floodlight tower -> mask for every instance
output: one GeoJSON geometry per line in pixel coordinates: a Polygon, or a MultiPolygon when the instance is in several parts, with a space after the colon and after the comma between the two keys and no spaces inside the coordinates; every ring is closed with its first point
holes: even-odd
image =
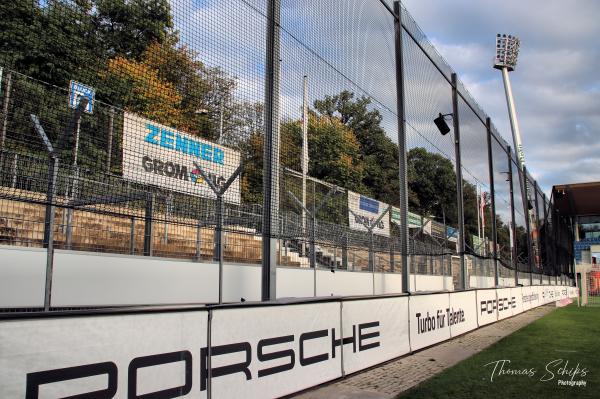
{"type": "Polygon", "coordinates": [[[502,71],[502,73],[506,96],[514,145],[516,150],[519,167],[522,171],[525,164],[525,161],[519,126],[516,114],[516,110],[509,77],[509,73],[515,69],[517,61],[520,44],[520,40],[515,36],[504,34],[497,34],[496,41],[496,52],[494,68],[502,71]]]}
{"type": "MultiPolygon", "coordinates": [[[[529,225],[534,232],[537,227],[533,215],[533,210],[530,209],[528,195],[528,181],[525,175],[525,159],[522,144],[519,126],[516,114],[516,110],[509,77],[509,72],[513,71],[516,67],[520,44],[520,40],[516,36],[504,34],[497,34],[496,39],[496,53],[495,57],[494,68],[502,71],[503,80],[504,84],[515,151],[516,151],[518,165],[521,172],[519,175],[522,196],[528,218],[529,225]]],[[[534,257],[537,257],[538,248],[534,238],[530,236],[534,257]]],[[[530,268],[530,283],[532,280],[532,274],[530,268]]]]}

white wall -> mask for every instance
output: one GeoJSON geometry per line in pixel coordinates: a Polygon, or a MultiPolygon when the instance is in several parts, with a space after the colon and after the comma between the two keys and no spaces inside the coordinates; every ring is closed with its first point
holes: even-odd
{"type": "Polygon", "coordinates": [[[189,261],[135,256],[124,256],[55,250],[52,290],[52,306],[57,307],[85,306],[96,305],[103,306],[118,305],[175,304],[216,302],[218,293],[218,269],[214,263],[197,263],[189,261]]]}
{"type": "Polygon", "coordinates": [[[44,249],[30,248],[18,248],[7,246],[0,246],[0,307],[8,308],[29,307],[44,307],[45,282],[46,260],[46,252],[44,249]]]}

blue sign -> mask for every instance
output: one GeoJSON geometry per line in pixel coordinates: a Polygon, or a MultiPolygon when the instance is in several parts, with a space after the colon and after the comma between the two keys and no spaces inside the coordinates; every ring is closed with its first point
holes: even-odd
{"type": "Polygon", "coordinates": [[[458,238],[458,233],[457,229],[453,228],[454,227],[447,226],[447,234],[446,236],[448,239],[453,238],[458,238]]]}
{"type": "Polygon", "coordinates": [[[84,111],[85,112],[91,114],[93,111],[93,106],[95,95],[95,89],[75,81],[71,80],[70,84],[69,99],[69,107],[75,109],[77,108],[82,98],[88,98],[88,103],[84,111]]]}
{"type": "Polygon", "coordinates": [[[360,196],[359,208],[362,210],[372,213],[377,214],[379,213],[379,202],[370,198],[362,196],[360,196]]]}

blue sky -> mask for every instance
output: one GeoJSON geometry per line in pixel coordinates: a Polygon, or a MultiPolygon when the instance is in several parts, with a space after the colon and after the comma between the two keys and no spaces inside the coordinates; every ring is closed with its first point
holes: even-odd
{"type": "Polygon", "coordinates": [[[511,75],[527,163],[532,173],[547,193],[554,184],[600,180],[600,45],[598,41],[600,34],[600,2],[591,0],[530,0],[478,1],[407,0],[403,3],[439,51],[457,72],[471,93],[492,119],[507,141],[512,142],[502,82],[500,72],[491,68],[495,33],[513,33],[521,38],[521,50],[517,69],[511,75]]]}
{"type": "MultiPolygon", "coordinates": [[[[527,1],[507,0],[501,2],[486,0],[407,0],[402,2],[427,36],[456,72],[508,142],[512,142],[503,87],[500,73],[492,68],[495,34],[507,32],[520,36],[522,43],[518,67],[511,75],[528,168],[547,194],[553,184],[600,180],[600,72],[600,47],[597,43],[600,33],[600,0],[531,0],[527,1]]],[[[282,0],[282,70],[281,105],[283,118],[300,118],[302,75],[309,75],[309,101],[345,90],[374,97],[373,105],[383,114],[383,125],[392,139],[396,140],[393,34],[393,22],[378,0],[282,0]]],[[[260,101],[264,95],[265,0],[171,0],[177,28],[184,42],[199,53],[199,58],[209,65],[221,67],[238,81],[237,98],[246,101],[260,101]]],[[[435,96],[412,105],[411,126],[414,146],[422,145],[452,157],[452,138],[436,135],[431,116],[441,112],[450,112],[445,82],[416,78],[416,92],[436,92],[435,96]]],[[[485,158],[475,139],[465,144],[471,176],[485,181],[485,158]]],[[[407,67],[406,74],[423,75],[419,65],[407,67]]]]}

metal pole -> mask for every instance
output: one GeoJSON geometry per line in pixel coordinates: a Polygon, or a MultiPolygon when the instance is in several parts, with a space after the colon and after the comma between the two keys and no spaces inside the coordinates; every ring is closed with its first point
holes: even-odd
{"type": "Polygon", "coordinates": [[[522,149],[522,145],[519,125],[516,114],[516,110],[507,66],[502,68],[502,73],[508,109],[509,109],[509,116],[514,145],[516,150],[517,159],[520,169],[524,166],[525,162],[524,153],[522,149]]]}
{"type": "Polygon", "coordinates": [[[52,277],[53,273],[54,238],[55,201],[56,193],[56,182],[58,174],[59,160],[52,154],[50,157],[48,170],[49,174],[46,211],[44,243],[47,250],[45,287],[44,308],[45,311],[49,311],[51,303],[52,277]]]}
{"type": "Polygon", "coordinates": [[[488,158],[488,166],[490,185],[491,218],[490,222],[491,224],[491,229],[493,248],[492,252],[494,268],[494,285],[497,287],[499,283],[498,256],[497,251],[497,233],[496,216],[495,193],[494,171],[493,166],[492,134],[491,129],[491,120],[488,116],[486,119],[487,140],[488,158]]]}
{"type": "Polygon", "coordinates": [[[144,241],[143,245],[144,249],[144,256],[152,256],[153,250],[153,215],[155,198],[155,194],[150,193],[146,201],[145,217],[144,236],[144,241]]]}
{"type": "Polygon", "coordinates": [[[196,234],[196,253],[195,257],[197,262],[201,260],[201,253],[202,233],[202,225],[200,221],[201,220],[198,220],[196,234]]]}
{"type": "Polygon", "coordinates": [[[511,147],[509,146],[507,147],[508,161],[508,170],[510,198],[511,218],[511,222],[510,231],[512,232],[511,251],[512,263],[513,269],[515,273],[515,286],[518,286],[519,282],[519,278],[517,264],[517,258],[516,253],[517,249],[516,240],[515,215],[514,198],[513,180],[512,173],[512,158],[511,147]]]}
{"type": "Polygon", "coordinates": [[[274,300],[276,296],[276,238],[274,234],[277,230],[277,223],[279,212],[279,143],[280,139],[279,122],[280,117],[279,96],[280,62],[280,0],[269,0],[267,10],[266,58],[265,63],[265,127],[263,163],[263,207],[262,240],[262,277],[261,294],[262,300],[274,300]]]}
{"type": "Polygon", "coordinates": [[[6,76],[6,88],[4,94],[3,104],[2,121],[2,129],[0,139],[0,164],[2,164],[2,159],[4,156],[4,152],[7,129],[8,117],[8,112],[11,94],[12,86],[12,73],[13,72],[9,71],[6,76]]]}
{"type": "Polygon", "coordinates": [[[13,189],[16,188],[17,179],[18,163],[18,154],[16,153],[15,152],[13,157],[12,172],[12,177],[11,186],[13,189]]]}
{"type": "Polygon", "coordinates": [[[465,249],[465,230],[463,204],[463,188],[462,169],[460,143],[460,132],[458,106],[457,77],[456,73],[451,74],[452,90],[453,116],[454,139],[455,143],[456,175],[457,199],[458,226],[459,236],[457,243],[459,255],[460,255],[461,275],[461,287],[463,290],[467,288],[467,273],[464,255],[465,249]]]}
{"type": "Polygon", "coordinates": [[[536,262],[536,270],[542,274],[541,271],[542,267],[541,248],[542,246],[540,234],[541,229],[540,216],[539,204],[538,197],[538,185],[537,181],[534,181],[535,205],[536,227],[537,233],[536,235],[538,251],[540,257],[536,262]]]}
{"type": "Polygon", "coordinates": [[[217,248],[219,272],[219,304],[223,304],[223,202],[222,195],[218,195],[217,198],[217,229],[218,237],[217,248]]]}
{"type": "Polygon", "coordinates": [[[533,257],[535,256],[535,252],[533,249],[533,244],[532,240],[529,205],[529,201],[526,188],[528,179],[527,176],[527,170],[525,166],[523,166],[522,171],[518,171],[523,174],[522,175],[521,179],[523,186],[522,190],[525,195],[523,199],[524,214],[528,216],[525,219],[527,236],[528,252],[529,281],[531,287],[533,281],[532,271],[533,267],[533,257]]]}
{"type": "Polygon", "coordinates": [[[544,233],[545,242],[544,242],[546,258],[544,263],[542,266],[542,276],[541,281],[543,285],[543,278],[548,268],[550,261],[551,256],[550,255],[550,247],[549,242],[550,236],[549,232],[550,225],[548,222],[548,207],[546,206],[547,202],[545,193],[542,193],[543,206],[544,210],[544,229],[545,235],[544,233]]]}
{"type": "Polygon", "coordinates": [[[223,132],[224,112],[224,102],[222,98],[221,97],[220,106],[220,113],[219,132],[219,137],[217,142],[220,144],[224,143],[223,142],[223,132]]]}
{"type": "Polygon", "coordinates": [[[135,217],[131,217],[130,234],[130,254],[133,255],[135,254],[135,217]]]}
{"type": "MultiPolygon", "coordinates": [[[[304,75],[303,82],[303,107],[302,130],[302,152],[301,157],[302,161],[302,203],[305,208],[306,206],[306,179],[308,171],[309,156],[308,153],[308,77],[304,75]]],[[[304,235],[306,229],[306,213],[304,209],[302,209],[302,230],[304,235]]],[[[300,249],[300,256],[304,256],[304,245],[302,245],[300,249]]]]}
{"type": "Polygon", "coordinates": [[[316,216],[314,206],[314,200],[313,203],[313,208],[311,228],[310,243],[310,249],[309,247],[310,255],[310,265],[313,269],[313,280],[314,296],[317,297],[317,275],[316,252],[315,240],[316,234],[316,216]]]}
{"type": "Polygon", "coordinates": [[[112,146],[114,127],[114,116],[115,112],[114,107],[110,107],[109,112],[108,136],[107,145],[107,154],[106,170],[109,174],[111,169],[112,153],[112,146]]]}
{"type": "Polygon", "coordinates": [[[406,147],[404,82],[403,57],[402,28],[401,1],[394,1],[395,51],[396,86],[397,98],[397,110],[399,169],[399,196],[400,218],[400,243],[402,278],[402,292],[407,294],[410,290],[408,259],[408,224],[407,220],[408,204],[408,199],[406,147]]]}

